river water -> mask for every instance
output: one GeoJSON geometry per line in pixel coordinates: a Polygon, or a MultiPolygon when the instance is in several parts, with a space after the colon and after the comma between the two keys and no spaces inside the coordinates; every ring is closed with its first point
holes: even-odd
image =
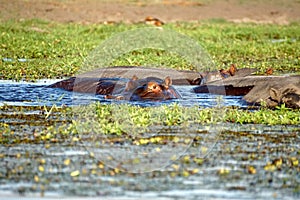
{"type": "MultiPolygon", "coordinates": [[[[45,105],[50,106],[54,104],[59,105],[68,105],[66,106],[74,105],[87,104],[92,102],[99,101],[105,103],[111,103],[111,100],[105,100],[103,95],[88,94],[76,93],[70,92],[55,88],[50,88],[46,86],[60,80],[40,80],[36,83],[24,82],[17,82],[13,81],[1,80],[0,83],[0,104],[4,104],[22,106],[32,106],[45,105]]],[[[216,105],[218,97],[221,95],[203,94],[196,94],[192,92],[193,86],[175,86],[175,87],[183,97],[182,99],[171,100],[166,102],[162,102],[146,101],[142,102],[138,101],[133,102],[125,101],[119,101],[121,102],[112,101],[115,103],[127,103],[135,105],[146,106],[152,106],[164,104],[168,104],[171,102],[176,102],[184,106],[188,106],[197,105],[204,107],[212,107],[216,105]]],[[[248,105],[243,101],[241,96],[222,96],[222,105],[227,106],[234,106],[245,107],[248,105]]]]}
{"type": "MultiPolygon", "coordinates": [[[[1,111],[1,123],[6,123],[13,127],[13,132],[9,133],[12,139],[19,137],[19,141],[2,141],[0,148],[0,199],[27,199],[43,197],[49,199],[65,198],[130,199],[272,199],[300,199],[300,126],[270,126],[255,124],[236,124],[226,123],[210,125],[204,124],[192,124],[184,129],[177,127],[152,127],[148,132],[144,133],[143,138],[155,138],[159,132],[159,137],[165,138],[163,142],[135,145],[124,138],[104,136],[96,139],[86,134],[80,142],[70,136],[47,141],[35,141],[34,136],[37,129],[28,123],[31,115],[37,121],[41,120],[42,127],[49,122],[36,116],[41,111],[36,107],[46,105],[62,105],[71,106],[98,101],[105,103],[124,103],[107,101],[100,95],[91,95],[68,92],[58,89],[45,87],[57,80],[42,80],[36,83],[0,81],[0,104],[18,107],[30,107],[30,110],[22,109],[23,119],[18,113],[18,109],[11,108],[1,111]],[[107,141],[100,144],[94,145],[96,140],[107,141]],[[139,157],[139,162],[135,162],[134,157],[139,157]],[[10,114],[16,117],[11,119],[10,114]],[[177,143],[174,138],[179,138],[177,143]]],[[[185,106],[198,105],[202,107],[215,106],[219,96],[206,94],[195,94],[191,92],[192,87],[184,86],[177,88],[184,98],[173,101],[185,106]]],[[[222,105],[227,106],[247,107],[241,97],[222,97],[222,105]]],[[[126,102],[143,106],[158,106],[164,103],[154,102],[126,102]]],[[[54,118],[61,114],[54,112],[54,118]]]]}

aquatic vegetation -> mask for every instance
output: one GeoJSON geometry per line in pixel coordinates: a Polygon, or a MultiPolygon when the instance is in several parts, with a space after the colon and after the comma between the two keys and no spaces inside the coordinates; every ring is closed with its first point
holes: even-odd
{"type": "MultiPolygon", "coordinates": [[[[185,107],[175,104],[153,107],[142,107],[123,104],[102,104],[98,102],[90,105],[74,107],[57,107],[55,106],[47,108],[43,107],[34,107],[2,106],[0,129],[1,131],[1,143],[30,142],[33,138],[27,138],[32,131],[35,136],[32,140],[50,141],[54,142],[59,138],[66,138],[71,136],[72,141],[80,140],[84,134],[125,135],[136,135],[151,131],[151,127],[165,127],[166,130],[172,127],[186,128],[195,123],[211,125],[217,123],[258,124],[275,125],[279,124],[286,125],[296,125],[300,123],[300,119],[299,110],[286,108],[284,106],[273,109],[261,108],[255,111],[251,110],[241,110],[233,108],[200,108],[196,106],[190,107],[185,107]],[[13,135],[25,126],[28,133],[24,135],[13,135]]],[[[154,139],[146,142],[159,142],[154,139]]],[[[145,143],[145,141],[141,141],[138,143],[145,143]]]]}
{"type": "Polygon", "coordinates": [[[238,110],[233,109],[227,110],[226,115],[226,120],[230,122],[243,124],[246,123],[263,124],[267,124],[271,125],[278,124],[292,125],[292,124],[296,125],[300,123],[300,120],[299,109],[291,110],[293,109],[287,108],[286,108],[284,104],[282,106],[272,110],[267,108],[263,107],[256,111],[244,111],[242,112],[238,110]]]}

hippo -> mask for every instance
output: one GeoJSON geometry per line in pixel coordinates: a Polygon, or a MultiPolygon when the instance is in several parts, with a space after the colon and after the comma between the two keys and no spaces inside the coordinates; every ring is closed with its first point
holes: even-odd
{"type": "Polygon", "coordinates": [[[293,108],[300,108],[300,75],[288,75],[286,76],[252,76],[246,77],[242,80],[237,79],[230,82],[233,84],[236,86],[240,86],[251,85],[254,87],[242,98],[250,104],[259,105],[264,105],[270,108],[273,108],[280,105],[285,104],[286,107],[293,108]]]}
{"type": "Polygon", "coordinates": [[[68,79],[54,83],[48,87],[55,88],[60,88],[65,90],[70,91],[85,93],[90,93],[104,95],[106,99],[127,100],[135,101],[142,100],[165,100],[182,98],[180,94],[172,85],[172,80],[170,76],[166,76],[164,80],[154,77],[148,77],[140,79],[135,75],[131,79],[123,78],[95,78],[77,77],[79,78],[72,77],[68,79]]]}
{"type": "Polygon", "coordinates": [[[237,77],[233,76],[223,80],[218,80],[209,82],[203,85],[198,86],[193,89],[197,93],[209,93],[225,95],[232,95],[243,96],[243,98],[248,104],[253,105],[264,105],[270,108],[273,108],[280,105],[285,104],[286,107],[293,108],[300,108],[300,75],[273,76],[269,75],[270,76],[253,76],[237,77]]]}
{"type": "Polygon", "coordinates": [[[175,89],[170,85],[199,85],[202,79],[202,78],[199,72],[184,70],[176,70],[160,68],[139,67],[133,66],[117,66],[113,67],[99,68],[98,69],[80,74],[75,77],[60,81],[50,85],[47,87],[54,88],[58,88],[70,91],[85,93],[91,93],[105,95],[112,95],[114,90],[116,96],[122,92],[125,92],[124,89],[127,88],[127,90],[132,89],[129,84],[137,84],[140,86],[145,85],[146,82],[154,81],[164,89],[163,91],[166,92],[167,86],[171,86],[172,90],[175,89]],[[163,80],[166,74],[171,77],[169,82],[162,87],[163,80]],[[134,77],[137,73],[139,77],[138,81],[134,77]]]}
{"type": "Polygon", "coordinates": [[[278,90],[279,89],[274,88],[270,88],[270,101],[271,99],[274,103],[273,104],[277,106],[283,103],[287,106],[285,107],[294,108],[300,108],[300,88],[293,84],[290,84],[286,86],[278,90]]]}

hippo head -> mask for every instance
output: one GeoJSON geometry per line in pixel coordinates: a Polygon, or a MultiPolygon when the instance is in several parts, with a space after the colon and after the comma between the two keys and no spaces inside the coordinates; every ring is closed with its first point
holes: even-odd
{"type": "Polygon", "coordinates": [[[274,88],[270,88],[270,99],[275,105],[279,105],[284,103],[287,106],[285,107],[296,108],[300,108],[300,91],[299,87],[298,87],[293,84],[290,84],[283,88],[283,90],[279,90],[274,88]]]}
{"type": "Polygon", "coordinates": [[[129,99],[134,100],[165,100],[169,99],[180,98],[180,96],[178,92],[172,87],[172,81],[170,77],[168,75],[163,82],[154,81],[150,81],[142,85],[135,89],[131,98],[129,99]]]}
{"type": "Polygon", "coordinates": [[[126,84],[125,88],[121,92],[117,92],[117,94],[113,95],[107,95],[104,97],[108,99],[127,100],[131,100],[135,101],[140,100],[164,100],[177,98],[181,98],[180,94],[178,93],[172,85],[172,81],[170,77],[169,76],[164,79],[164,82],[160,79],[154,77],[150,77],[143,79],[139,79],[134,75],[126,84]]]}
{"type": "Polygon", "coordinates": [[[147,98],[149,95],[150,99],[152,96],[155,96],[163,94],[163,89],[165,89],[161,86],[163,85],[161,85],[156,82],[148,82],[146,85],[141,87],[142,89],[139,94],[142,98],[147,98]]]}

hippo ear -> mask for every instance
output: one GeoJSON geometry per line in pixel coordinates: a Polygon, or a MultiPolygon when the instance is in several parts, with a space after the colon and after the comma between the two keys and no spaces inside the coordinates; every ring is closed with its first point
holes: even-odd
{"type": "Polygon", "coordinates": [[[236,66],[234,65],[236,64],[231,64],[229,70],[230,75],[233,76],[234,76],[237,70],[236,66]]]}
{"type": "Polygon", "coordinates": [[[270,88],[269,94],[270,94],[271,99],[276,100],[274,101],[280,102],[281,100],[282,95],[280,91],[274,88],[270,88]]]}
{"type": "Polygon", "coordinates": [[[139,80],[137,79],[139,78],[135,75],[133,75],[131,79],[133,81],[139,80]]]}
{"type": "Polygon", "coordinates": [[[129,91],[135,89],[137,86],[137,81],[136,83],[137,77],[134,75],[131,80],[129,80],[126,84],[125,91],[129,91]]]}
{"type": "Polygon", "coordinates": [[[168,75],[165,79],[164,84],[165,87],[167,88],[172,85],[172,81],[170,77],[168,75]]]}

